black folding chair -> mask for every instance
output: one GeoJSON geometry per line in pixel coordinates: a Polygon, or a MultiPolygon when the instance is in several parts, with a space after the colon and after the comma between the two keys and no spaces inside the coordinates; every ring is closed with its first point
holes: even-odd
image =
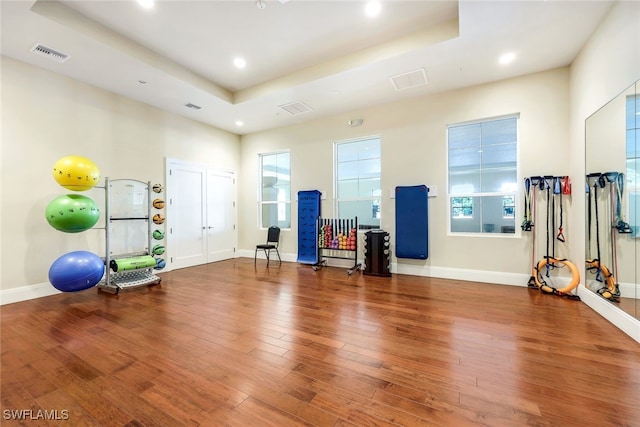
{"type": "Polygon", "coordinates": [[[276,226],[271,226],[268,230],[267,236],[267,240],[265,244],[257,244],[254,257],[254,266],[256,263],[257,257],[257,253],[259,249],[264,250],[267,261],[267,267],[269,266],[270,254],[271,251],[275,250],[281,265],[281,260],[278,249],[279,242],[280,236],[280,228],[276,226]]]}

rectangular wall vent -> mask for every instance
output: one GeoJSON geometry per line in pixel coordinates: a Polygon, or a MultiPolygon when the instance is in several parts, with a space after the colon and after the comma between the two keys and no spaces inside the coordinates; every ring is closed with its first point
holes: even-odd
{"type": "Polygon", "coordinates": [[[63,63],[69,59],[70,55],[64,53],[54,49],[48,47],[40,43],[36,43],[31,49],[31,52],[50,59],[59,63],[63,63]]]}
{"type": "Polygon", "coordinates": [[[196,110],[199,110],[203,108],[199,106],[192,103],[188,103],[184,105],[186,106],[185,107],[196,110]]]}
{"type": "Polygon", "coordinates": [[[422,68],[417,70],[389,77],[396,90],[399,91],[420,86],[427,85],[427,80],[426,73],[424,68],[422,68]]]}
{"type": "Polygon", "coordinates": [[[278,106],[282,109],[286,111],[292,115],[295,115],[311,111],[313,110],[310,107],[301,101],[295,101],[290,103],[278,106]]]}

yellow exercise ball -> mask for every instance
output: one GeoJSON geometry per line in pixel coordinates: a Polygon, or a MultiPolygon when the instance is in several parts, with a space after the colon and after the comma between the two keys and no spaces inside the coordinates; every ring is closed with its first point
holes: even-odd
{"type": "Polygon", "coordinates": [[[92,161],[84,157],[78,156],[67,156],[59,159],[54,165],[53,170],[53,177],[61,186],[69,190],[76,191],[85,191],[91,189],[99,182],[100,176],[100,171],[96,164],[92,161]]]}

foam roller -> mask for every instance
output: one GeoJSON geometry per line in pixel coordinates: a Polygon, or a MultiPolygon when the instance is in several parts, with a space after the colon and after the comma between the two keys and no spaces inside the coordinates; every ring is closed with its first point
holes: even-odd
{"type": "Polygon", "coordinates": [[[128,258],[113,260],[110,261],[110,267],[114,272],[141,269],[155,267],[156,263],[155,259],[151,256],[143,256],[128,258]]]}

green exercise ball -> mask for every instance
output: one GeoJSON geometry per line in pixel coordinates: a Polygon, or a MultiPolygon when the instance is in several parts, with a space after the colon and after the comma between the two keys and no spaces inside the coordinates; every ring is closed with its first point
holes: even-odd
{"type": "Polygon", "coordinates": [[[84,231],[90,229],[98,222],[100,214],[98,207],[91,198],[77,194],[67,194],[54,199],[48,204],[45,214],[47,220],[50,225],[57,230],[69,233],[75,233],[84,231]]]}

